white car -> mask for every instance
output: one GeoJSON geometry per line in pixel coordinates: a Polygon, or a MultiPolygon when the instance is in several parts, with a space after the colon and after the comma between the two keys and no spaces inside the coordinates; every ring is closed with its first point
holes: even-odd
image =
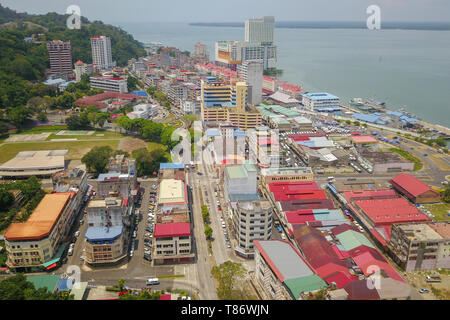
{"type": "Polygon", "coordinates": [[[281,236],[282,240],[286,240],[286,235],[283,233],[281,233],[281,236]]]}
{"type": "Polygon", "coordinates": [[[76,236],[74,237],[78,237],[80,235],[80,231],[76,231],[74,235],[76,236]]]}

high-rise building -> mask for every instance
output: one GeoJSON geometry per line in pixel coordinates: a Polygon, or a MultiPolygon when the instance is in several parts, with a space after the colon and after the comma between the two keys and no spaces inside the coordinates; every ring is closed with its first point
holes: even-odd
{"type": "Polygon", "coordinates": [[[195,44],[193,57],[202,59],[209,60],[209,53],[208,46],[199,42],[195,44]]]}
{"type": "Polygon", "coordinates": [[[54,40],[47,43],[47,49],[49,54],[51,74],[62,74],[67,76],[67,78],[73,78],[72,59],[71,50],[71,46],[70,41],[66,42],[59,40],[54,40]]]}
{"type": "Polygon", "coordinates": [[[274,30],[275,20],[273,16],[267,16],[260,19],[250,19],[246,21],[245,26],[245,41],[248,42],[259,43],[262,45],[272,45],[274,40],[274,30]]]}
{"type": "Polygon", "coordinates": [[[234,216],[233,219],[233,225],[235,233],[237,237],[238,246],[234,248],[236,253],[237,254],[246,258],[254,258],[254,247],[253,240],[267,240],[271,238],[272,222],[272,206],[270,202],[266,200],[255,200],[253,201],[238,201],[236,207],[233,211],[234,216]]]}
{"type": "Polygon", "coordinates": [[[100,36],[91,38],[92,58],[93,63],[94,67],[100,70],[110,68],[115,66],[115,63],[112,61],[111,44],[110,38],[105,36],[100,36]]]}
{"type": "Polygon", "coordinates": [[[238,74],[241,76],[242,80],[246,82],[248,86],[248,102],[253,105],[258,106],[262,101],[262,94],[263,72],[263,62],[256,60],[249,60],[241,64],[238,68],[238,74]]]}
{"type": "Polygon", "coordinates": [[[241,41],[218,41],[215,45],[215,60],[219,62],[227,65],[227,67],[233,68],[233,66],[241,64],[249,60],[257,60],[262,62],[264,69],[275,68],[277,61],[277,54],[276,47],[272,45],[261,45],[260,43],[256,43],[241,41]]]}
{"type": "Polygon", "coordinates": [[[209,83],[202,81],[201,92],[201,109],[202,121],[209,122],[218,122],[216,123],[230,122],[234,125],[244,130],[249,128],[253,128],[259,125],[262,121],[262,117],[260,113],[257,109],[247,105],[247,84],[244,82],[236,82],[235,84],[215,82],[209,83]]]}

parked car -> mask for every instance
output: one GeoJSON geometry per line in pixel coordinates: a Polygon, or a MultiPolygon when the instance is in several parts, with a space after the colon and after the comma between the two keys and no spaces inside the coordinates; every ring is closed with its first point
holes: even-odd
{"type": "Polygon", "coordinates": [[[74,235],[76,236],[74,237],[78,237],[80,235],[80,231],[76,231],[74,235]]]}
{"type": "Polygon", "coordinates": [[[425,288],[421,288],[419,291],[419,293],[429,293],[430,292],[429,289],[425,288]]]}
{"type": "Polygon", "coordinates": [[[159,279],[157,278],[151,278],[146,281],[146,285],[156,285],[160,284],[159,279]]]}

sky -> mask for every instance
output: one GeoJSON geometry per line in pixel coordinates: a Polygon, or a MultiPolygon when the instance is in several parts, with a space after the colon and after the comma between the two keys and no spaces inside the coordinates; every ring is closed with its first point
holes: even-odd
{"type": "Polygon", "coordinates": [[[106,23],[124,22],[243,22],[249,18],[257,18],[267,15],[275,16],[276,21],[365,21],[369,15],[365,12],[369,5],[378,5],[381,10],[381,21],[444,22],[450,22],[450,0],[225,0],[84,0],[0,0],[1,4],[17,11],[37,14],[50,12],[65,13],[69,5],[78,5],[81,10],[81,14],[91,20],[100,20],[106,23]]]}

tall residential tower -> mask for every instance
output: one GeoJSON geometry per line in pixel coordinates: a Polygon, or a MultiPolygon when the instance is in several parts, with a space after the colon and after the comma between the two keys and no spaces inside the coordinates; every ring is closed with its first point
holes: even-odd
{"type": "Polygon", "coordinates": [[[110,68],[115,66],[115,63],[112,61],[111,44],[110,38],[105,36],[99,36],[91,38],[92,58],[94,68],[101,70],[110,68]]]}
{"type": "Polygon", "coordinates": [[[59,40],[54,40],[47,43],[47,49],[49,54],[50,62],[51,74],[60,74],[65,75],[69,79],[73,78],[72,58],[71,51],[71,45],[70,41],[66,42],[59,40]]]}

